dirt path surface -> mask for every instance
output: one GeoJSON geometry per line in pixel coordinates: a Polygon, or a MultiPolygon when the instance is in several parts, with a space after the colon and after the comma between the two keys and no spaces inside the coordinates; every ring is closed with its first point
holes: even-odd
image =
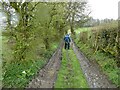
{"type": "Polygon", "coordinates": [[[80,62],[80,65],[83,71],[84,75],[85,75],[90,88],[116,88],[116,86],[111,84],[108,80],[104,74],[103,75],[101,71],[100,73],[100,70],[97,64],[95,63],[90,62],[82,53],[82,51],[81,53],[73,41],[72,43],[72,47],[77,57],[80,62]]]}
{"type": "Polygon", "coordinates": [[[57,71],[59,70],[61,61],[61,55],[62,57],[61,53],[63,52],[61,52],[63,45],[63,41],[60,46],[53,55],[45,67],[39,71],[39,73],[36,78],[31,81],[28,85],[27,88],[53,88],[57,75],[57,71]]]}
{"type": "MultiPolygon", "coordinates": [[[[100,69],[97,64],[90,61],[85,57],[81,51],[79,51],[79,50],[73,41],[72,42],[71,47],[73,48],[74,52],[76,55],[80,63],[81,68],[85,76],[87,81],[90,88],[116,88],[116,86],[110,83],[106,76],[100,71],[100,69]]],[[[38,75],[30,82],[26,88],[54,88],[54,84],[56,80],[58,71],[60,68],[61,61],[62,57],[62,53],[63,41],[60,46],[53,55],[45,67],[39,71],[38,75]]],[[[67,58],[69,62],[69,60],[71,58],[67,58]]],[[[67,55],[65,56],[68,56],[68,52],[67,55]]]]}

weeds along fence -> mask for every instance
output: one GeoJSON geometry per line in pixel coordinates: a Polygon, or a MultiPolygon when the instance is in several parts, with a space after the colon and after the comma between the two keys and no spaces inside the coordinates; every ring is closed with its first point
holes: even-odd
{"type": "Polygon", "coordinates": [[[108,53],[110,54],[114,57],[118,57],[119,53],[118,50],[118,46],[120,49],[120,46],[118,44],[118,26],[117,22],[111,22],[113,23],[108,23],[95,27],[91,28],[91,30],[89,31],[81,32],[79,38],[80,41],[85,44],[90,45],[88,46],[94,50],[94,52],[95,52],[99,50],[106,52],[104,53],[108,53]]]}

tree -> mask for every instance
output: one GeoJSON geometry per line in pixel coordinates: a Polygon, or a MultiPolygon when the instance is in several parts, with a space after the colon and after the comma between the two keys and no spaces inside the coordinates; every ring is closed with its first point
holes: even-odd
{"type": "Polygon", "coordinates": [[[47,50],[50,49],[50,45],[56,41],[59,41],[64,34],[64,27],[66,26],[65,23],[65,18],[63,17],[65,17],[64,13],[65,15],[64,3],[48,3],[42,2],[44,3],[40,3],[37,7],[37,10],[35,15],[36,19],[34,20],[35,22],[33,23],[36,23],[36,34],[39,38],[38,39],[42,40],[42,41],[45,46],[45,47],[47,50]],[[38,24],[39,22],[39,26],[38,24]],[[41,12],[43,13],[40,13],[41,12]]]}
{"type": "Polygon", "coordinates": [[[72,34],[76,34],[74,32],[75,25],[76,27],[79,23],[79,25],[85,23],[88,19],[88,15],[91,13],[86,14],[86,12],[85,12],[87,8],[87,6],[86,8],[87,2],[85,1],[81,1],[77,2],[68,2],[67,6],[66,7],[67,12],[66,13],[66,19],[68,22],[69,23],[72,34]]]}
{"type": "Polygon", "coordinates": [[[8,14],[8,20],[10,32],[10,36],[8,36],[13,38],[9,38],[15,41],[14,42],[14,47],[13,45],[14,50],[13,52],[14,60],[21,61],[26,60],[26,53],[27,53],[29,49],[30,43],[34,37],[33,36],[32,28],[34,25],[32,24],[33,16],[33,12],[37,4],[38,6],[38,3],[35,3],[33,4],[29,2],[30,3],[26,2],[13,2],[7,3],[3,2],[3,6],[4,8],[7,7],[6,10],[8,14]],[[19,15],[19,23],[16,27],[12,27],[11,29],[12,24],[11,21],[11,15],[14,13],[11,13],[9,8],[13,8],[13,11],[16,11],[19,15]]]}

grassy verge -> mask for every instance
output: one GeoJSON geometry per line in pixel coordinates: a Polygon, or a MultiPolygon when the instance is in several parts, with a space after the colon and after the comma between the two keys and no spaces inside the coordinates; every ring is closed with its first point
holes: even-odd
{"type": "MultiPolygon", "coordinates": [[[[49,58],[51,57],[53,53],[56,49],[58,45],[58,43],[54,43],[51,45],[51,49],[47,51],[47,50],[43,52],[38,52],[38,55],[34,56],[37,58],[35,59],[34,60],[32,56],[34,55],[29,54],[29,59],[23,62],[24,61],[20,62],[22,61],[17,62],[17,61],[12,62],[12,53],[11,55],[12,49],[11,51],[10,46],[8,46],[6,42],[7,42],[7,39],[3,39],[3,60],[2,75],[3,76],[2,79],[3,88],[24,88],[32,78],[36,75],[39,70],[40,69],[47,63],[49,58]],[[43,53],[41,54],[39,56],[39,53],[43,53]]],[[[35,52],[32,53],[36,54],[35,52]]]]}
{"type": "Polygon", "coordinates": [[[88,86],[88,85],[82,71],[80,67],[79,61],[77,60],[76,56],[73,51],[74,50],[68,50],[68,55],[70,59],[68,60],[67,56],[66,58],[67,54],[67,51],[63,49],[63,55],[62,62],[60,70],[58,74],[58,76],[57,80],[55,84],[55,88],[87,88],[88,86]]]}
{"type": "Polygon", "coordinates": [[[8,64],[5,69],[3,83],[3,87],[12,88],[10,87],[14,88],[12,87],[17,88],[24,88],[29,81],[31,79],[32,79],[33,76],[37,74],[38,69],[39,69],[45,64],[45,60],[44,60],[40,59],[42,60],[38,60],[32,61],[30,60],[26,62],[22,63],[17,63],[19,62],[8,64]]]}
{"type": "Polygon", "coordinates": [[[89,45],[84,44],[80,42],[78,42],[77,38],[75,41],[77,45],[84,54],[91,60],[96,60],[97,62],[100,66],[102,71],[107,75],[109,80],[113,82],[112,83],[116,84],[118,87],[120,86],[118,82],[119,79],[118,74],[119,73],[119,69],[116,64],[115,60],[116,59],[111,56],[106,54],[106,53],[99,51],[98,50],[95,54],[93,51],[89,46],[89,45]]]}

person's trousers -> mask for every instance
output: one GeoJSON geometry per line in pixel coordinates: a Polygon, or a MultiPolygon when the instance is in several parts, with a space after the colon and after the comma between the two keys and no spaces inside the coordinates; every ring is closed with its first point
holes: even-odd
{"type": "Polygon", "coordinates": [[[65,42],[65,49],[70,49],[70,43],[65,42]]]}

